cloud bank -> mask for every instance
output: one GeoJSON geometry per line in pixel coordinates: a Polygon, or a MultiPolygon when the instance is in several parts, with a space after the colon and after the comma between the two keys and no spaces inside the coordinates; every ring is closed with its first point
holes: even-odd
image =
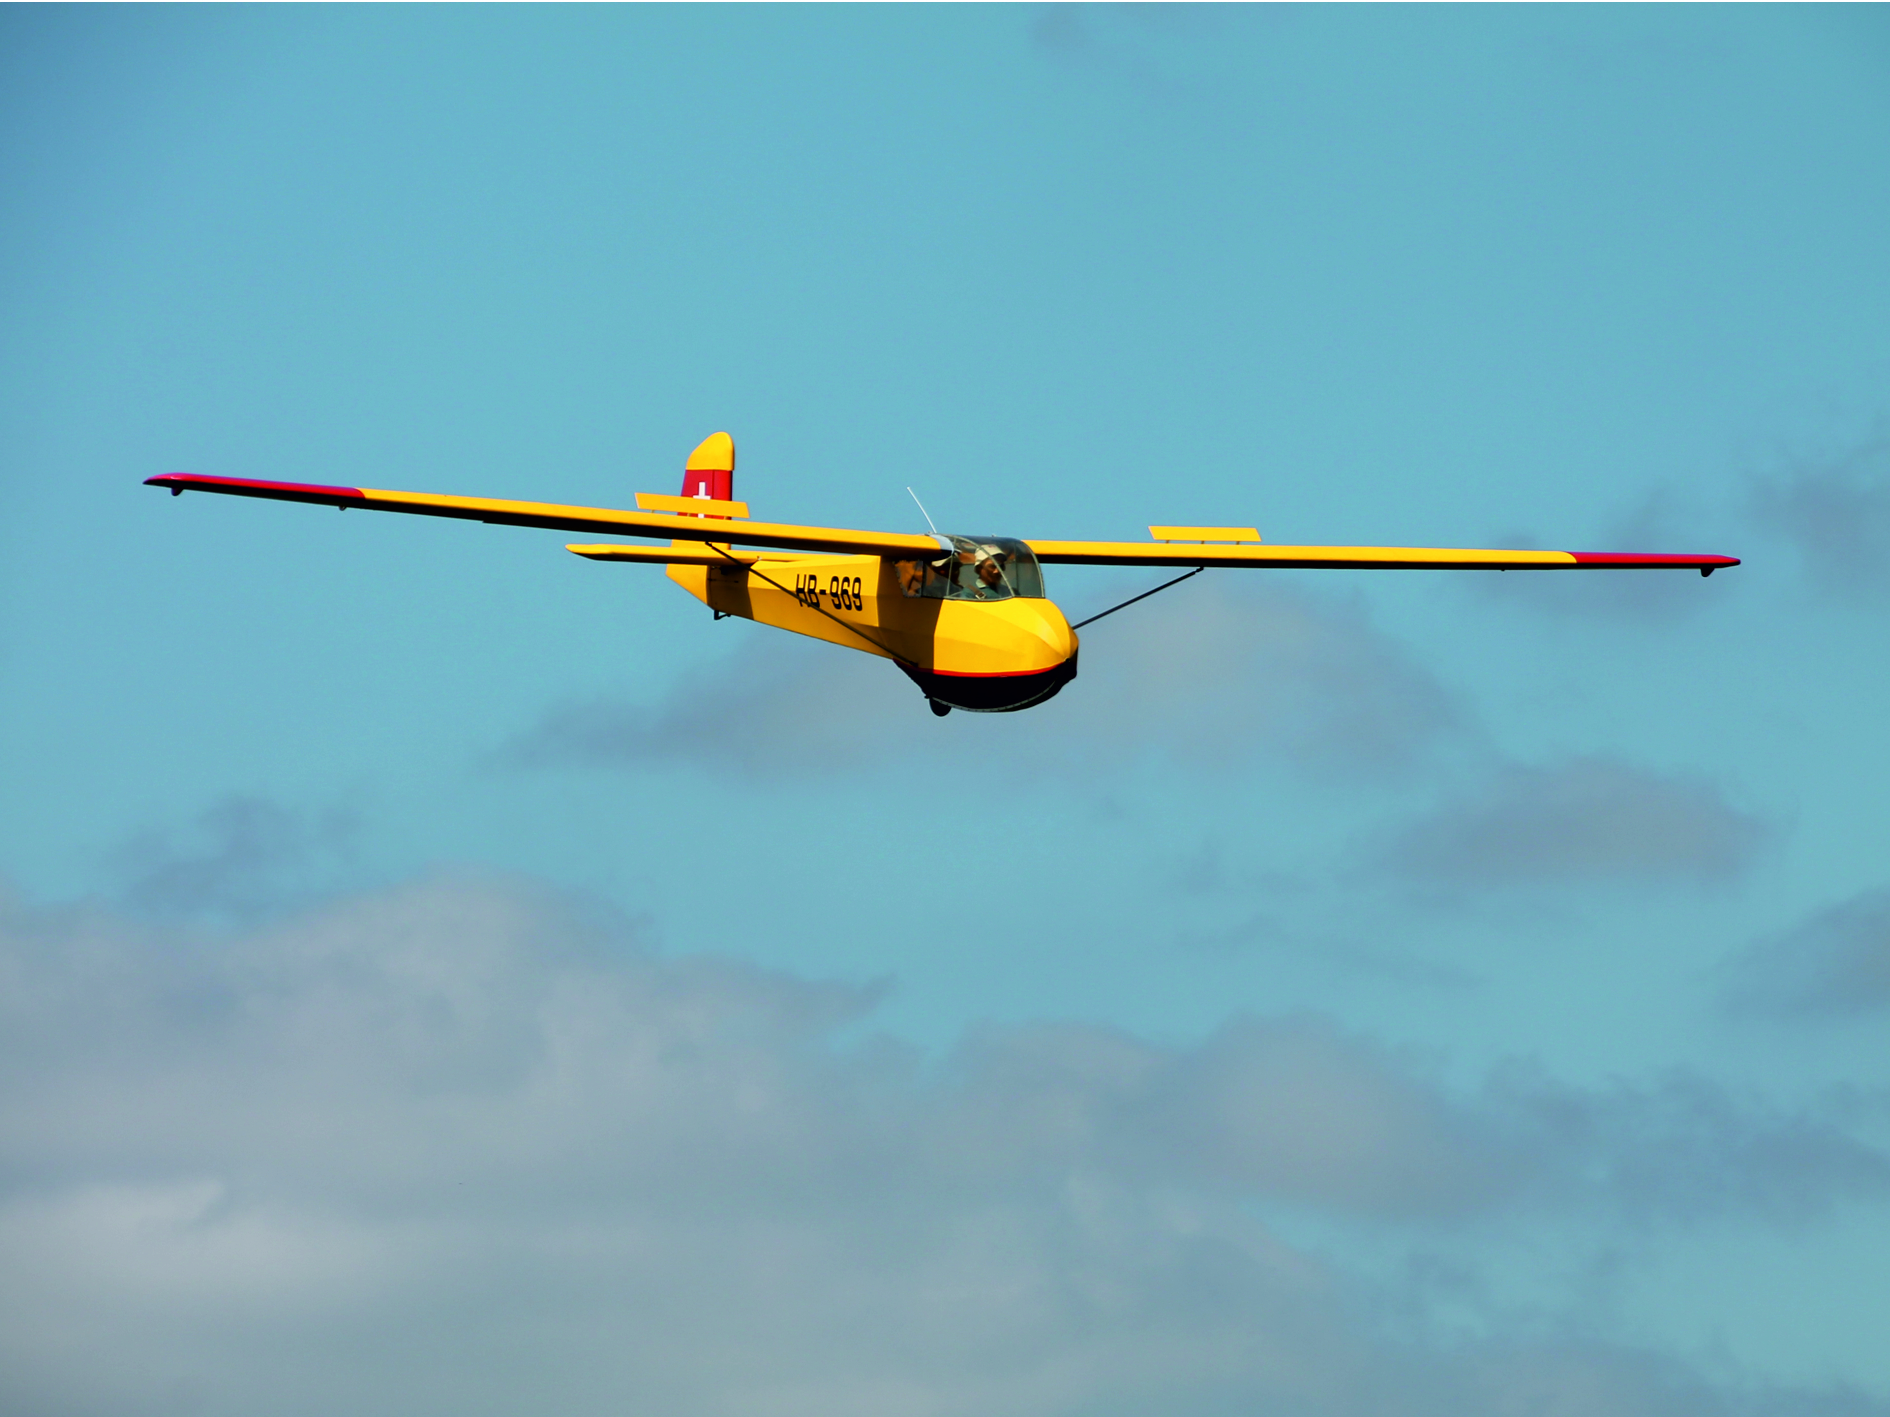
{"type": "MultiPolygon", "coordinates": [[[[771,634],[732,659],[687,678],[653,707],[603,700],[558,707],[506,751],[509,761],[534,765],[631,766],[681,761],[748,777],[808,776],[887,764],[1001,763],[1020,773],[1083,775],[1101,761],[1147,758],[1211,769],[1264,756],[1322,774],[1380,774],[1407,769],[1461,725],[1459,708],[1431,675],[1350,601],[1305,592],[1288,584],[1203,580],[1092,627],[1083,637],[1080,677],[1055,700],[1022,714],[929,716],[918,691],[891,665],[864,655],[771,634]]],[[[1099,609],[1112,598],[1099,585],[1092,597],[1099,609]]]]}
{"type": "Polygon", "coordinates": [[[1761,521],[1786,537],[1798,553],[1809,582],[1820,591],[1837,600],[1874,601],[1890,589],[1890,429],[1879,429],[1876,435],[1840,456],[1802,466],[1786,477],[1760,482],[1755,491],[1752,510],[1761,521]]]}
{"type": "Polygon", "coordinates": [[[1890,1008],[1890,889],[1864,892],[1810,917],[1796,927],[1757,944],[1733,964],[1727,998],[1736,1012],[1808,1020],[1865,1016],[1890,1008]]]}
{"type": "Polygon", "coordinates": [[[1395,834],[1378,852],[1373,862],[1411,879],[1453,888],[1613,881],[1627,883],[1707,883],[1735,876],[1749,865],[1767,835],[1762,821],[1732,806],[1717,786],[1705,779],[1652,772],[1611,758],[1584,757],[1546,766],[1505,766],[1474,791],[1449,800],[1395,834]]]}
{"type": "Polygon", "coordinates": [[[291,906],[306,905],[328,893],[351,862],[360,824],[352,814],[337,807],[315,812],[297,811],[256,795],[231,795],[208,806],[183,830],[144,829],[128,837],[111,855],[110,866],[123,883],[119,898],[135,911],[163,918],[204,918],[251,922],[291,906]]]}
{"type": "Polygon", "coordinates": [[[164,934],[105,914],[6,912],[0,958],[0,1408],[31,1413],[661,1412],[677,1414],[1296,1413],[1880,1413],[1865,1397],[1705,1376],[1675,1359],[1599,1340],[1580,1325],[1486,1313],[1473,1333],[1429,1320],[1325,1257],[1288,1243],[1256,1217],[1280,1205],[1356,1224],[1462,1228],[1521,1214],[1674,1225],[1713,1214],[1794,1219],[1890,1195],[1886,1158],[1813,1114],[1769,1111],[1695,1078],[1580,1090],[1518,1064],[1467,1090],[1444,1086],[1428,1062],[1312,1018],[1236,1019],[1200,1045],[1168,1046],[1081,1024],[987,1027],[936,1064],[884,1039],[838,1048],[834,1031],[870,1011],[875,994],[708,958],[665,959],[558,903],[487,883],[436,881],[363,898],[240,938],[164,934]]]}

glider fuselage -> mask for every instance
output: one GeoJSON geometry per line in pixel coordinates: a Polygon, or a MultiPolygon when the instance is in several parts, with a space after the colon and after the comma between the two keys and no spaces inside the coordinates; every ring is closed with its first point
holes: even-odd
{"type": "Polygon", "coordinates": [[[715,565],[670,564],[668,577],[720,614],[737,616],[891,659],[907,673],[933,703],[972,711],[999,712],[1025,708],[1048,699],[1075,677],[1079,641],[1059,607],[1046,597],[1014,595],[1003,599],[954,599],[909,595],[902,587],[900,562],[877,556],[752,556],[715,565]]]}

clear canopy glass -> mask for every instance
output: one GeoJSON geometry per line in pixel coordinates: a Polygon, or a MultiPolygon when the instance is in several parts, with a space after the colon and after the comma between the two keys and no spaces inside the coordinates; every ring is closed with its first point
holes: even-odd
{"type": "Polygon", "coordinates": [[[938,557],[895,561],[901,589],[907,597],[986,601],[1022,597],[1043,598],[1044,592],[1040,566],[1027,544],[1013,538],[953,536],[941,536],[942,547],[938,557]]]}

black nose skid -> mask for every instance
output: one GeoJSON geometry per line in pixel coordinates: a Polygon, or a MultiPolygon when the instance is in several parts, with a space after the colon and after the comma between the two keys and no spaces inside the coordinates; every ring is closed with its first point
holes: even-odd
{"type": "Polygon", "coordinates": [[[1072,656],[1052,669],[1022,674],[984,675],[943,674],[900,663],[901,668],[925,694],[933,713],[941,717],[953,708],[982,713],[1016,712],[1051,699],[1077,675],[1077,654],[1072,656]]]}

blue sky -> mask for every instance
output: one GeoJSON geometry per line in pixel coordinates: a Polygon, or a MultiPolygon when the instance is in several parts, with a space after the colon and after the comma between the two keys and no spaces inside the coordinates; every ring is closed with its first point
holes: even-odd
{"type": "MultiPolygon", "coordinates": [[[[1890,750],[1890,26],[1880,8],[850,8],[10,8],[0,15],[0,876],[0,1392],[28,1412],[579,1411],[1025,1413],[1447,1411],[1884,1412],[1890,1247],[1890,750]],[[1207,575],[1086,631],[1081,679],[1037,711],[940,720],[883,664],[708,613],[651,570],[578,561],[550,534],[151,492],[141,479],[174,470],[601,504],[675,490],[688,449],[719,428],[738,441],[737,493],[766,518],[917,530],[911,484],[944,527],[1022,536],[1135,537],[1152,521],[1256,525],[1272,540],[1726,552],[1746,563],[1720,576],[1207,575]]],[[[1054,567],[1049,591],[1076,619],[1154,582],[1124,571],[1054,567]]]]}

